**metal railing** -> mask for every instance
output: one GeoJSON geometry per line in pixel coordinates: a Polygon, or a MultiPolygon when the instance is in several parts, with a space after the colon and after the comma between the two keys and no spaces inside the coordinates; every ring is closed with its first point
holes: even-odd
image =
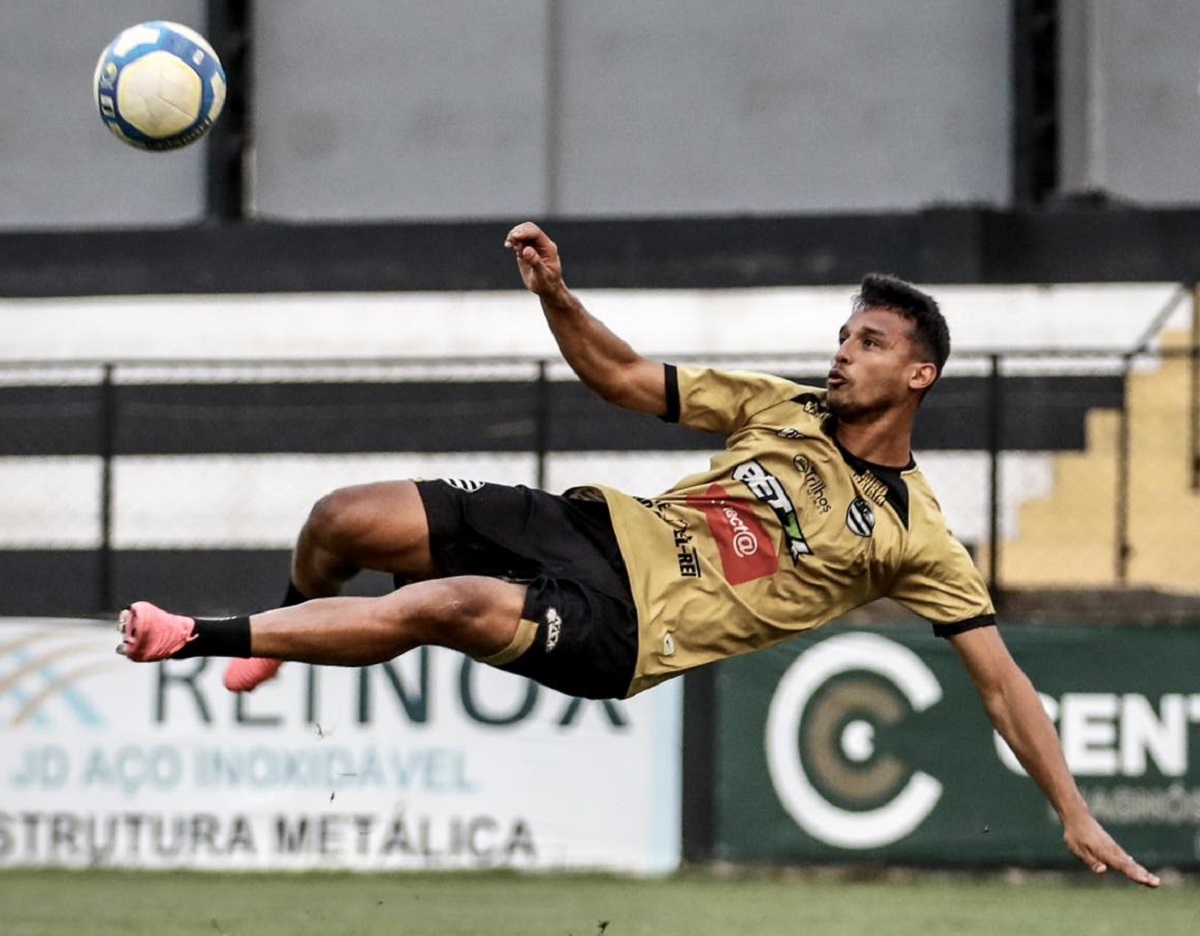
{"type": "MultiPolygon", "coordinates": [[[[606,406],[576,382],[562,362],[525,357],[426,361],[128,361],[24,362],[0,367],[0,614],[111,611],[128,598],[129,566],[144,555],[177,556],[180,578],[203,552],[285,554],[316,492],[378,475],[474,473],[488,479],[559,489],[588,479],[649,495],[702,464],[721,441],[606,406]],[[28,570],[38,562],[84,570],[74,606],[48,600],[42,612],[28,570]]],[[[1200,446],[1200,319],[1195,315],[1190,333],[1158,342],[1149,334],[1132,350],[1015,350],[957,354],[917,423],[916,454],[957,534],[971,547],[994,590],[1131,588],[1190,594],[1200,589],[1200,446]]],[[[819,383],[828,358],[808,355],[704,357],[713,366],[762,369],[819,383]]]]}

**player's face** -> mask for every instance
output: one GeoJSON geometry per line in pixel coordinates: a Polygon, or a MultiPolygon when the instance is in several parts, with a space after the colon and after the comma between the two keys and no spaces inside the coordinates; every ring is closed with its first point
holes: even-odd
{"type": "Polygon", "coordinates": [[[880,413],[911,401],[922,390],[931,365],[920,360],[919,348],[911,337],[912,324],[898,313],[887,309],[866,309],[853,314],[839,332],[839,345],[827,378],[828,404],[833,413],[844,420],[880,413]]]}

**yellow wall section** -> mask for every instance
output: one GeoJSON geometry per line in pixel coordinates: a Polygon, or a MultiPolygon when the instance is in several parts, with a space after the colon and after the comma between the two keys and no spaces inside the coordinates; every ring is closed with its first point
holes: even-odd
{"type": "MultiPolygon", "coordinates": [[[[1126,585],[1200,595],[1200,493],[1191,488],[1190,375],[1189,340],[1187,333],[1164,335],[1164,354],[1154,371],[1132,373],[1126,391],[1130,431],[1127,533],[1129,548],[1126,585]]],[[[1115,410],[1094,410],[1087,417],[1085,451],[1054,455],[1054,488],[1051,497],[1026,501],[1020,508],[1017,538],[1004,544],[999,570],[1003,586],[1016,588],[1106,586],[1116,583],[1117,570],[1119,413],[1115,410]]]]}

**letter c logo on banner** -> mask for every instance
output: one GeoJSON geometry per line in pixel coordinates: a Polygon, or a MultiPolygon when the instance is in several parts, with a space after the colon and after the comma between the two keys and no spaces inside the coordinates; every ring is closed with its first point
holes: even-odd
{"type": "Polygon", "coordinates": [[[884,725],[903,719],[903,703],[873,680],[858,687],[853,702],[839,698],[836,690],[824,694],[809,719],[809,732],[817,737],[808,747],[798,745],[803,721],[812,701],[833,677],[856,671],[882,677],[901,694],[915,712],[924,711],[942,699],[942,689],[935,675],[913,651],[891,640],[869,633],[848,633],[826,639],[800,655],[780,680],[767,717],[765,744],[769,773],[782,805],[802,829],[822,843],[849,849],[873,848],[891,844],[911,833],[930,815],[942,795],[942,783],[924,772],[914,772],[902,787],[895,789],[906,770],[896,758],[876,758],[870,771],[851,771],[846,764],[870,760],[873,752],[874,725],[854,716],[866,709],[884,725]],[[854,811],[831,802],[814,784],[806,760],[816,761],[826,783],[843,780],[853,799],[856,792],[877,801],[881,793],[890,796],[882,806],[854,811]]]}

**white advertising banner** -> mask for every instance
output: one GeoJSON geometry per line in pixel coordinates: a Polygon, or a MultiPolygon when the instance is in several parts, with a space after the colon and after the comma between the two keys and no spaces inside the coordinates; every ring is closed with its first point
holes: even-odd
{"type": "Polygon", "coordinates": [[[340,869],[591,868],[643,873],[670,872],[679,862],[681,685],[671,683],[627,702],[575,700],[448,651],[427,648],[380,666],[352,670],[287,664],[278,678],[248,695],[231,695],[220,685],[223,661],[202,659],[138,665],[115,655],[116,628],[69,621],[0,621],[0,867],[27,866],[241,869],[340,869]]]}

